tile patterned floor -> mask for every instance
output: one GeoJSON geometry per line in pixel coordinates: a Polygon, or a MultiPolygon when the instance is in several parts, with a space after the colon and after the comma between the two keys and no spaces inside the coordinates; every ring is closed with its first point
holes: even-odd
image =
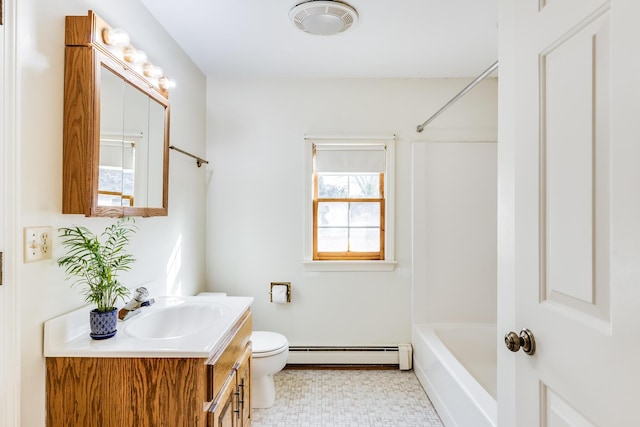
{"type": "Polygon", "coordinates": [[[254,409],[252,427],[443,427],[439,417],[417,379],[413,371],[387,370],[295,370],[285,369],[274,376],[277,395],[275,405],[268,409],[254,409]]]}

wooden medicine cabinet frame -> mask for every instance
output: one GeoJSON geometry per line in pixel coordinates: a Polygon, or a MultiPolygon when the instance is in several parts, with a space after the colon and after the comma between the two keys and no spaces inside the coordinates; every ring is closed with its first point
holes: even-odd
{"type": "Polygon", "coordinates": [[[148,217],[155,216],[166,216],[168,212],[169,117],[170,107],[167,91],[163,89],[152,79],[145,78],[143,73],[132,64],[125,62],[117,49],[106,44],[103,40],[103,31],[113,29],[94,13],[90,10],[87,16],[67,16],[65,26],[65,72],[64,95],[63,164],[63,200],[62,213],[67,214],[82,214],[86,216],[109,217],[138,216],[148,217]],[[101,74],[106,71],[112,72],[128,84],[149,97],[149,103],[156,102],[164,108],[164,139],[162,167],[162,197],[161,206],[106,206],[98,204],[99,163],[101,136],[101,74]]]}

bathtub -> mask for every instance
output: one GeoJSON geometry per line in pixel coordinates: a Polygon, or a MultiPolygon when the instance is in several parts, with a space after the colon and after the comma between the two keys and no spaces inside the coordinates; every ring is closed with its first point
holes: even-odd
{"type": "Polygon", "coordinates": [[[414,370],[419,380],[435,407],[446,427],[497,427],[496,380],[497,350],[495,325],[479,324],[415,324],[413,328],[412,335],[414,355],[414,370]]]}

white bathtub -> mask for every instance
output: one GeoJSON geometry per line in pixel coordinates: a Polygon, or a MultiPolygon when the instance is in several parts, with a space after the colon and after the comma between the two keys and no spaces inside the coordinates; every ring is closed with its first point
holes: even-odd
{"type": "Polygon", "coordinates": [[[415,324],[413,330],[414,370],[446,427],[497,427],[496,381],[497,350],[495,325],[477,324],[415,324]]]}

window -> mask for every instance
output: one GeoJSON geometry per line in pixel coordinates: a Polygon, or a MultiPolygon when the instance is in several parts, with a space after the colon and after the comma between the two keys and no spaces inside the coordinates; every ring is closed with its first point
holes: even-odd
{"type": "Polygon", "coordinates": [[[311,193],[307,199],[310,206],[310,243],[307,256],[310,262],[324,263],[334,261],[349,264],[348,261],[380,263],[392,259],[393,249],[392,242],[393,230],[388,230],[393,217],[392,209],[393,205],[390,191],[393,174],[394,137],[378,138],[360,138],[306,137],[310,144],[309,156],[311,181],[310,185],[311,193]]]}
{"type": "MultiPolygon", "coordinates": [[[[98,188],[98,205],[103,206],[134,206],[135,173],[136,157],[136,141],[131,139],[125,139],[123,135],[106,135],[101,135],[100,142],[98,188]]],[[[132,134],[131,138],[140,138],[139,134],[132,134]]]]}

